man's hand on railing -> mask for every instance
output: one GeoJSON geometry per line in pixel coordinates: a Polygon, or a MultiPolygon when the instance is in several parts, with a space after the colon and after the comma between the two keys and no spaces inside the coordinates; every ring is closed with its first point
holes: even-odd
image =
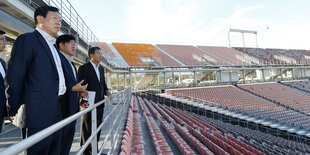
{"type": "Polygon", "coordinates": [[[88,85],[89,84],[85,84],[83,87],[82,84],[84,81],[85,80],[81,80],[80,82],[72,87],[72,91],[79,92],[84,92],[86,89],[88,85]]]}
{"type": "Polygon", "coordinates": [[[10,116],[10,119],[13,120],[15,119],[15,116],[10,116]]]}
{"type": "Polygon", "coordinates": [[[87,104],[89,103],[85,102],[79,106],[82,108],[85,108],[89,105],[87,104]]]}
{"type": "Polygon", "coordinates": [[[107,89],[106,93],[110,100],[112,99],[112,95],[110,91],[108,90],[107,89]]]}

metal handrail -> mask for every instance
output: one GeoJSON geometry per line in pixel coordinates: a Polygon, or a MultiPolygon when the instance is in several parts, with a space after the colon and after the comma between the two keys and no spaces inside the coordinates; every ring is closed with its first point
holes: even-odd
{"type": "MultiPolygon", "coordinates": [[[[14,155],[20,153],[35,144],[59,130],[65,126],[76,120],[82,116],[83,115],[91,111],[96,113],[96,108],[106,102],[111,101],[107,98],[97,103],[92,105],[85,109],[61,121],[56,123],[50,127],[46,128],[39,132],[17,143],[1,151],[0,150],[0,154],[10,155],[14,155]]],[[[122,103],[127,104],[130,99],[131,92],[131,88],[128,88],[122,92],[114,93],[113,96],[117,95],[122,94],[122,97],[117,97],[119,98],[119,102],[118,104],[122,103]]],[[[95,128],[95,133],[93,129],[91,135],[88,139],[87,141],[89,141],[93,140],[93,146],[97,146],[97,139],[98,138],[94,139],[96,137],[97,133],[100,129],[101,128],[95,128]]],[[[92,124],[97,122],[97,117],[92,117],[92,124]]],[[[104,119],[104,120],[100,126],[102,129],[102,125],[106,123],[108,119],[104,119]]],[[[97,154],[97,151],[93,151],[92,154],[97,154]]],[[[84,145],[86,146],[85,149],[88,145],[84,145]]],[[[115,111],[116,107],[114,107],[115,111]]]]}
{"type": "Polygon", "coordinates": [[[73,28],[77,33],[81,39],[82,39],[88,44],[91,42],[99,42],[99,40],[96,36],[84,21],[80,16],[77,11],[73,8],[72,4],[67,0],[42,0],[49,5],[55,6],[56,7],[60,10],[60,14],[62,15],[63,20],[67,22],[69,24],[70,28],[73,28]]]}

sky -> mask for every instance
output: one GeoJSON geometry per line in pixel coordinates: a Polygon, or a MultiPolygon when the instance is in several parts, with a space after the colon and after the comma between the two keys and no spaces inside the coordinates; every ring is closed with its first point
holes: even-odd
{"type": "MultiPolygon", "coordinates": [[[[158,44],[172,44],[214,46],[229,46],[228,35],[229,29],[237,29],[257,31],[257,45],[256,42],[256,35],[252,34],[244,34],[245,47],[250,47],[271,48],[300,49],[310,49],[310,22],[309,18],[310,14],[310,0],[209,0],[68,0],[100,41],[107,42],[145,43],[158,44]]],[[[230,33],[230,41],[232,47],[243,47],[242,33],[230,33]]]]}

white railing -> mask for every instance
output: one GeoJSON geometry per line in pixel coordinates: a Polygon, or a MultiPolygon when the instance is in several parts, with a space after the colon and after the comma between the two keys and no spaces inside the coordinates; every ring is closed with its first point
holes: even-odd
{"type": "Polygon", "coordinates": [[[98,154],[102,153],[105,145],[109,142],[113,146],[109,149],[107,154],[113,154],[115,150],[116,144],[116,140],[120,134],[116,134],[121,131],[122,123],[115,127],[117,120],[122,119],[125,119],[120,117],[124,117],[127,115],[123,115],[126,111],[127,106],[130,101],[131,95],[131,88],[128,88],[121,92],[113,93],[113,106],[115,103],[115,107],[111,111],[104,119],[102,123],[101,123],[97,129],[97,121],[96,112],[96,108],[104,103],[108,104],[112,104],[111,101],[107,98],[99,102],[92,105],[93,101],[89,101],[90,106],[87,108],[59,122],[31,136],[1,151],[0,150],[0,154],[9,155],[15,155],[22,152],[26,150],[33,145],[52,134],[61,129],[75,120],[79,119],[83,115],[91,111],[92,111],[92,133],[83,146],[79,149],[77,153],[78,155],[82,154],[89,144],[92,143],[92,153],[93,155],[97,154],[97,134],[113,115],[116,109],[121,111],[116,117],[111,124],[111,128],[109,132],[106,136],[100,149],[98,154]],[[107,140],[110,139],[110,141],[107,140]]]}
{"type": "MultiPolygon", "coordinates": [[[[75,31],[79,36],[79,38],[83,40],[85,43],[89,45],[92,42],[99,42],[99,40],[80,16],[77,11],[76,11],[68,0],[42,0],[42,1],[51,6],[57,7],[58,8],[63,20],[71,27],[69,27],[70,31],[71,29],[75,31]]],[[[39,7],[39,5],[32,1],[26,0],[24,0],[25,2],[33,4],[35,7],[39,7]]]]}

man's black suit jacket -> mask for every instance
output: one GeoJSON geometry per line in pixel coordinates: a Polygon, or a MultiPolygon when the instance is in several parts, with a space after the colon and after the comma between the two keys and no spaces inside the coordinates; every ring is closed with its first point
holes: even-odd
{"type": "Polygon", "coordinates": [[[8,69],[6,77],[8,88],[7,92],[9,96],[8,95],[9,112],[10,116],[15,116],[19,108],[23,104],[25,104],[25,128],[45,128],[55,123],[61,119],[61,108],[58,102],[59,78],[55,62],[49,46],[41,34],[36,29],[34,32],[22,34],[16,40],[13,46],[11,56],[8,65],[8,69]]]}
{"type": "MultiPolygon", "coordinates": [[[[64,73],[66,84],[67,89],[61,102],[62,110],[62,114],[63,118],[66,118],[74,114],[79,111],[79,92],[76,92],[72,91],[72,87],[78,83],[77,79],[78,77],[75,78],[73,73],[71,65],[69,62],[61,52],[60,55],[59,53],[62,63],[62,65],[64,73]]],[[[74,71],[76,76],[77,76],[77,72],[75,66],[74,67],[74,71]]]]}
{"type": "Polygon", "coordinates": [[[80,67],[78,71],[78,77],[79,81],[84,80],[83,85],[88,84],[87,89],[89,91],[94,91],[96,92],[95,99],[95,103],[96,103],[104,99],[104,95],[106,95],[106,91],[108,90],[105,80],[104,72],[104,68],[100,65],[99,67],[100,77],[100,81],[99,81],[96,73],[94,68],[91,63],[92,62],[88,62],[80,67]]]}
{"type": "MultiPolygon", "coordinates": [[[[7,116],[6,104],[6,100],[5,91],[4,79],[0,73],[0,118],[2,118],[6,116],[7,116]]],[[[6,72],[6,68],[5,61],[0,58],[0,65],[2,65],[4,69],[5,73],[6,72]]]]}

